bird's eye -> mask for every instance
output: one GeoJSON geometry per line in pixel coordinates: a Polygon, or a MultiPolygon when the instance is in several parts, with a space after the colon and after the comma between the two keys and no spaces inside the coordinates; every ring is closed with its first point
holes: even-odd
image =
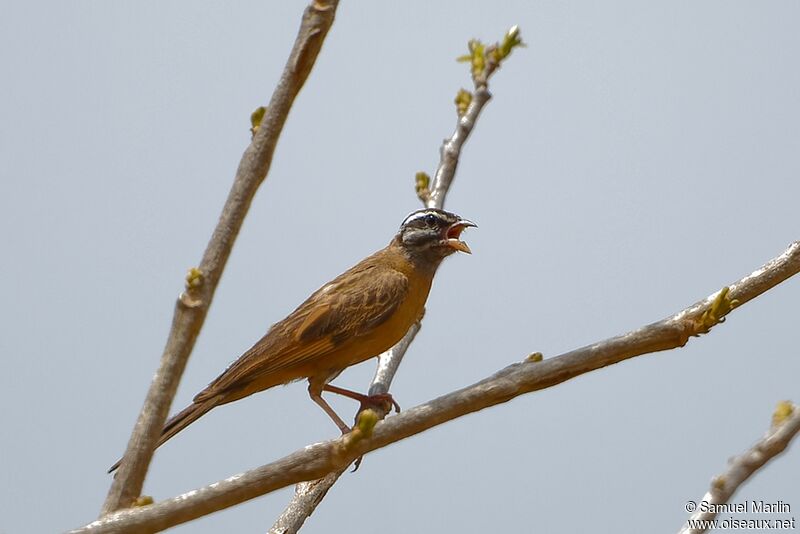
{"type": "Polygon", "coordinates": [[[437,221],[438,221],[437,217],[433,214],[427,214],[425,217],[425,221],[428,225],[432,226],[436,225],[437,221]]]}

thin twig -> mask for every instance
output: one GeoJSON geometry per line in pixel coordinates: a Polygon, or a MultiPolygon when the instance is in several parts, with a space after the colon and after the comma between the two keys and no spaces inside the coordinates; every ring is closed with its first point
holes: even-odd
{"type": "Polygon", "coordinates": [[[335,440],[310,445],[277,461],[167,500],[137,509],[119,511],[78,529],[72,533],[109,532],[125,533],[164,529],[231,506],[298,482],[318,479],[335,470],[342,469],[358,457],[456,418],[505,402],[522,394],[550,387],[591,371],[644,354],[681,347],[692,337],[709,330],[714,323],[720,323],[733,305],[739,306],[762,294],[800,271],[800,242],[795,242],[785,252],[745,278],[722,290],[663,320],[624,334],[542,361],[531,360],[513,364],[477,383],[433,400],[378,423],[371,436],[356,440],[347,435],[335,440]]]}
{"type": "Polygon", "coordinates": [[[434,175],[428,198],[425,203],[427,208],[443,208],[446,196],[454,179],[461,150],[464,144],[472,132],[481,111],[492,97],[485,84],[477,87],[466,112],[459,117],[456,128],[451,137],[445,140],[440,150],[440,163],[434,175]]]}
{"type": "Polygon", "coordinates": [[[800,431],[800,406],[784,401],[779,406],[774,417],[773,424],[766,434],[749,449],[741,455],[731,459],[727,470],[713,479],[709,490],[699,502],[693,502],[696,509],[680,530],[678,534],[701,534],[709,529],[718,513],[743,483],[767,463],[783,452],[791,441],[800,431]]]}
{"type": "MultiPolygon", "coordinates": [[[[462,147],[472,132],[482,109],[491,98],[488,88],[488,79],[500,64],[495,61],[488,61],[480,74],[473,76],[475,91],[464,113],[459,115],[456,128],[450,138],[444,140],[440,150],[440,160],[430,188],[426,187],[423,194],[418,194],[426,208],[434,208],[443,209],[447,194],[454,179],[462,147]]],[[[344,471],[346,467],[318,480],[299,483],[296,488],[292,499],[270,529],[268,534],[296,534],[300,529],[344,471]]],[[[388,394],[392,382],[406,352],[422,325],[421,319],[409,329],[402,340],[380,356],[375,376],[369,388],[369,395],[388,394]]],[[[519,30],[515,27],[510,30],[517,39],[519,30]]],[[[378,414],[382,417],[386,417],[386,412],[378,414]]]]}
{"type": "Polygon", "coordinates": [[[132,433],[119,470],[112,484],[101,513],[105,514],[131,505],[141,491],[157,440],[160,434],[185,366],[206,316],[219,280],[256,190],[265,178],[270,166],[276,144],[293,102],[307,78],[320,50],[326,35],[333,22],[338,0],[317,0],[306,8],[296,40],[288,61],[261,123],[251,143],[243,154],[236,176],[218,223],[198,267],[191,270],[187,279],[186,290],[176,302],[171,328],[158,370],[153,379],[143,406],[132,433]]]}

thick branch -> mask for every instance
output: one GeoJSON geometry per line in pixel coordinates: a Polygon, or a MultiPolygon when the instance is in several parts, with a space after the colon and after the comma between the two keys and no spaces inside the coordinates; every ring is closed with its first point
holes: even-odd
{"type": "MultiPolygon", "coordinates": [[[[359,456],[411,436],[448,421],[485,408],[502,403],[523,394],[553,386],[585,373],[644,354],[683,346],[692,335],[696,335],[719,301],[720,291],[669,317],[628,333],[587,346],[544,361],[515,363],[481,381],[389,418],[377,425],[371,437],[356,442],[346,436],[338,439],[308,446],[277,461],[167,500],[141,508],[117,512],[72,532],[133,532],[164,529],[296,483],[320,478],[337,469],[342,469],[359,456]]],[[[741,305],[763,293],[800,271],[800,242],[795,242],[781,255],[750,275],[730,286],[729,298],[741,305]]]]}
{"type": "Polygon", "coordinates": [[[338,0],[317,0],[305,10],[298,35],[281,78],[273,94],[265,115],[250,145],[244,153],[233,184],[219,220],[199,266],[187,278],[187,290],[178,300],[175,307],[171,329],[160,363],[131,436],[119,471],[112,484],[102,510],[103,514],[128,506],[140,494],[153,452],[187,361],[206,316],[218,282],[256,190],[265,178],[270,166],[276,144],[293,102],[303,85],[315,61],[327,33],[333,22],[338,0]]]}
{"type": "Polygon", "coordinates": [[[713,520],[717,515],[720,505],[727,503],[740,486],[768,462],[783,452],[791,441],[800,431],[800,407],[787,402],[780,405],[778,411],[784,409],[789,413],[782,417],[776,412],[776,420],[765,436],[758,441],[748,450],[741,455],[731,459],[727,470],[713,479],[710,490],[705,494],[697,505],[697,511],[691,515],[678,534],[701,534],[707,531],[709,527],[705,522],[713,520]]]}

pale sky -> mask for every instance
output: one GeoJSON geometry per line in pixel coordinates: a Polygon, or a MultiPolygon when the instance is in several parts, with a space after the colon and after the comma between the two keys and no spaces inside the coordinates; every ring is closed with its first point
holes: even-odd
{"type": "MultiPolygon", "coordinates": [[[[440,143],[455,127],[454,94],[471,83],[466,65],[455,62],[471,36],[494,41],[516,23],[529,47],[517,51],[490,83],[493,95],[464,151],[446,207],[479,224],[464,234],[474,253],[449,258],[438,272],[423,327],[391,389],[397,401],[408,408],[469,384],[538,350],[548,358],[668,316],[753,271],[797,240],[800,155],[799,3],[754,1],[654,2],[343,2],[318,61],[290,116],[269,175],[253,203],[173,405],[174,412],[318,287],[389,241],[403,217],[420,206],[412,188],[416,170],[435,171],[440,143]]],[[[0,99],[0,220],[4,231],[0,291],[2,428],[0,435],[0,533],[60,532],[95,519],[112,479],[105,470],[122,453],[159,359],[185,271],[198,263],[249,138],[249,114],[267,101],[290,50],[305,2],[18,2],[7,5],[0,23],[0,64],[4,99],[0,99]]],[[[686,520],[685,502],[701,498],[713,477],[765,432],[778,400],[800,401],[797,337],[800,280],[793,279],[734,312],[723,325],[679,350],[640,357],[439,427],[367,456],[359,472],[343,476],[302,532],[402,533],[411,532],[675,532],[686,520]]],[[[144,490],[158,501],[276,459],[310,443],[338,436],[338,430],[308,397],[305,385],[293,383],[214,410],[157,451],[144,490]]],[[[173,529],[181,533],[265,532],[290,499],[290,488],[173,529]]],[[[783,499],[800,516],[798,444],[744,486],[734,501],[783,499]]],[[[365,391],[375,367],[371,361],[343,373],[334,384],[365,391]]],[[[332,405],[349,420],[354,402],[333,398],[332,405]]]]}

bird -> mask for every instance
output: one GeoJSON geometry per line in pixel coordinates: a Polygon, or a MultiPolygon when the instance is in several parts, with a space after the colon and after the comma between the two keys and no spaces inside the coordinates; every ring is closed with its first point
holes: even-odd
{"type": "MultiPolygon", "coordinates": [[[[390,394],[366,395],[328,384],[348,367],[378,356],[396,344],[422,316],[435,273],[444,258],[456,252],[471,254],[471,250],[461,238],[462,231],[477,224],[436,207],[414,211],[404,219],[397,233],[386,247],[369,256],[317,290],[284,319],[271,326],[266,334],[194,397],[192,403],[167,421],[157,442],[157,448],[215,407],[235,401],[275,386],[307,379],[309,396],[333,420],[344,436],[351,428],[339,417],[322,396],[323,390],[358,400],[363,407],[373,405],[399,407],[390,394]]],[[[122,463],[121,458],[108,471],[113,472],[122,463]]]]}

